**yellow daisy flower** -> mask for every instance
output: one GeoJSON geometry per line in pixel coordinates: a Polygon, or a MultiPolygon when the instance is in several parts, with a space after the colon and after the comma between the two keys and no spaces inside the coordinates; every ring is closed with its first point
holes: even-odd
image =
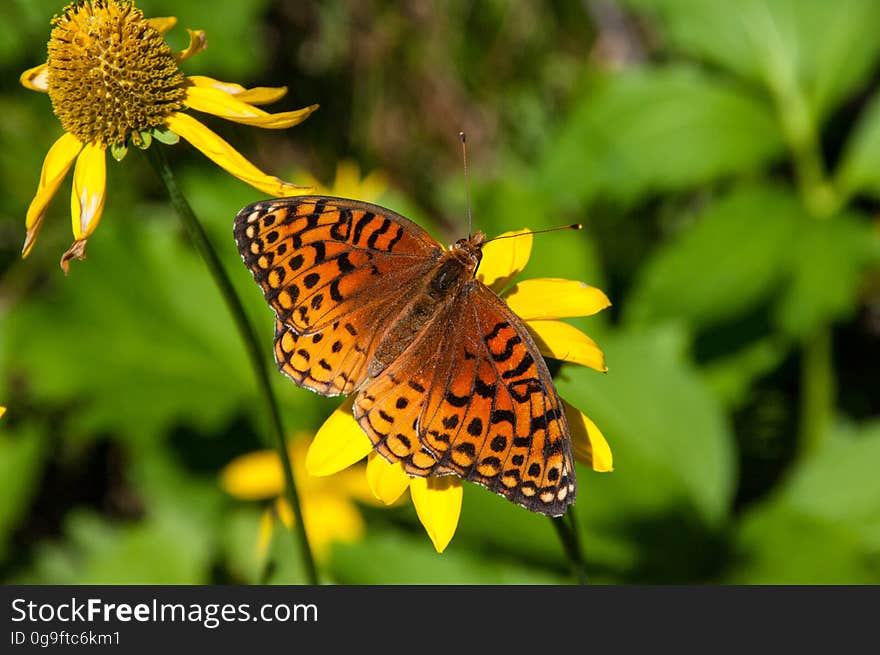
{"type": "MultiPolygon", "coordinates": [[[[332,542],[352,543],[361,539],[365,531],[364,521],[354,501],[377,504],[365,478],[363,466],[356,466],[332,476],[319,478],[308,475],[305,469],[306,439],[294,438],[287,444],[299,491],[304,523],[310,546],[319,561],[326,560],[332,542]]],[[[280,519],[288,528],[294,526],[294,515],[284,495],[284,478],[280,459],[276,450],[262,450],[243,455],[231,461],[221,472],[221,486],[233,497],[248,501],[275,501],[266,510],[261,519],[256,549],[260,560],[265,557],[272,539],[276,519],[280,519]]]]}
{"type": "Polygon", "coordinates": [[[301,181],[304,186],[313,187],[315,194],[328,195],[346,198],[350,198],[368,202],[374,202],[385,192],[388,186],[388,177],[382,170],[374,170],[362,178],[359,165],[355,161],[346,159],[338,162],[333,183],[329,186],[323,185],[315,178],[309,174],[303,174],[301,181]]]}
{"type": "MultiPolygon", "coordinates": [[[[489,241],[484,247],[478,278],[502,296],[510,308],[522,318],[545,357],[583,365],[605,373],[606,369],[603,353],[592,339],[575,327],[558,319],[592,315],[609,306],[610,301],[600,289],[576,281],[552,278],[525,280],[509,286],[525,266],[531,253],[532,235],[523,230],[502,235],[521,235],[516,238],[489,241]]],[[[408,488],[418,517],[438,552],[443,552],[451,540],[457,527],[462,501],[462,479],[456,476],[408,477],[400,463],[391,464],[373,451],[371,443],[352,415],[352,397],[331,414],[319,430],[309,448],[305,460],[305,469],[313,476],[333,475],[367,457],[366,475],[369,486],[376,498],[388,504],[396,502],[408,488]]],[[[611,450],[598,427],[585,415],[563,400],[564,407],[571,434],[575,459],[599,472],[611,471],[613,467],[611,450]]]]}
{"type": "Polygon", "coordinates": [[[45,158],[37,190],[26,214],[26,236],[21,256],[26,257],[33,246],[49,204],[74,162],[71,214],[75,242],[61,260],[66,274],[70,258],[83,259],[86,241],[98,225],[104,205],[106,186],[106,153],[108,149],[117,161],[124,157],[129,144],[145,150],[154,139],[172,145],[181,136],[218,165],[241,180],[272,196],[294,195],[300,188],[261,171],[219,136],[184,111],[191,109],[219,116],[242,124],[278,130],[300,123],[317,108],[317,104],[293,111],[270,114],[256,107],[280,100],[286,93],[286,88],[250,88],[202,76],[184,76],[178,65],[208,46],[204,31],[189,30],[189,46],[181,52],[173,52],[162,36],[176,24],[176,17],[148,18],[128,0],[82,0],[69,4],[60,15],[53,18],[46,62],[24,72],[19,79],[26,88],[48,93],[52,106],[65,131],[49,150],[45,158]]]}

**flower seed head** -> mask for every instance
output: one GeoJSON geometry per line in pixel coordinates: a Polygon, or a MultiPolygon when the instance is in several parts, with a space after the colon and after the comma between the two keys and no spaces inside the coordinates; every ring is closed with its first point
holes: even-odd
{"type": "Polygon", "coordinates": [[[131,135],[137,137],[162,125],[170,114],[183,108],[185,79],[174,55],[161,34],[146,21],[141,11],[125,0],[80,0],[67,6],[61,15],[53,19],[53,28],[48,46],[48,91],[54,110],[65,130],[85,143],[96,142],[104,146],[123,146],[131,135]]]}

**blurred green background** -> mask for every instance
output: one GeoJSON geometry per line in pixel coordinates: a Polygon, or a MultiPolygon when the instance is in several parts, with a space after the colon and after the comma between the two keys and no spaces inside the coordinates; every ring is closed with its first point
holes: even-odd
{"type": "MultiPolygon", "coordinates": [[[[389,187],[379,201],[422,223],[447,242],[466,233],[466,205],[457,132],[468,131],[474,225],[489,233],[583,222],[586,230],[538,236],[526,275],[577,278],[605,289],[615,305],[596,317],[576,322],[606,350],[608,374],[564,365],[556,379],[561,393],[599,424],[614,450],[616,472],[600,475],[580,467],[577,511],[591,579],[601,583],[879,583],[880,567],[880,7],[875,0],[632,0],[439,2],[218,0],[138,1],[147,16],[177,15],[181,22],[167,37],[174,48],[186,45],[185,27],[207,29],[209,47],[181,68],[246,85],[289,86],[289,94],[273,111],[320,103],[321,109],[300,126],[278,133],[203,119],[265,170],[291,179],[308,173],[329,186],[340,160],[388,173],[389,187]]],[[[232,499],[219,485],[219,472],[233,457],[258,449],[266,429],[251,372],[229,315],[141,152],[107,168],[110,184],[103,222],[66,279],[57,262],[70,243],[69,179],[52,205],[31,257],[20,261],[25,216],[45,152],[61,132],[46,96],[20,87],[19,72],[44,61],[49,19],[63,2],[15,0],[0,4],[0,400],[10,410],[0,422],[0,581],[30,583],[199,583],[302,582],[290,536],[277,532],[269,568],[262,572],[253,550],[263,504],[232,499]]],[[[550,522],[468,484],[458,532],[444,555],[435,554],[409,503],[389,509],[361,506],[367,528],[361,541],[334,545],[322,566],[325,580],[343,583],[567,583],[567,565],[550,522]]],[[[230,226],[239,207],[264,197],[183,144],[167,150],[187,195],[212,235],[271,355],[272,318],[234,246],[230,226]]],[[[339,401],[318,397],[273,374],[290,432],[313,432],[339,401]]]]}

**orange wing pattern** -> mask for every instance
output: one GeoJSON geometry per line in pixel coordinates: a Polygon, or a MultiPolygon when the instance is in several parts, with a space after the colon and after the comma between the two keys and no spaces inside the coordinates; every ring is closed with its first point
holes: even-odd
{"type": "Polygon", "coordinates": [[[563,514],[577,493],[569,433],[562,406],[544,361],[523,323],[494,293],[477,280],[470,281],[455,300],[447,304],[406,352],[377,378],[368,381],[355,399],[354,414],[380,454],[390,461],[401,461],[410,476],[455,474],[482,485],[531,510],[555,516],[563,514]]]}
{"type": "Polygon", "coordinates": [[[279,368],[299,385],[327,396],[357,392],[353,414],[379,453],[391,462],[401,461],[410,476],[457,475],[484,486],[533,511],[558,516],[575,500],[576,484],[568,426],[546,364],[521,320],[489,289],[474,278],[452,282],[459,265],[448,258],[439,265],[443,251],[438,242],[416,224],[390,210],[360,202],[323,196],[302,196],[255,203],[241,210],[235,220],[234,232],[239,251],[276,315],[275,355],[279,368]]]}
{"type": "Polygon", "coordinates": [[[386,209],[366,203],[323,196],[302,196],[255,203],[241,210],[235,219],[234,232],[239,251],[276,315],[275,355],[280,369],[300,385],[324,395],[348,394],[367,378],[367,366],[383,334],[401,311],[443,250],[436,241],[418,225],[386,209]]]}

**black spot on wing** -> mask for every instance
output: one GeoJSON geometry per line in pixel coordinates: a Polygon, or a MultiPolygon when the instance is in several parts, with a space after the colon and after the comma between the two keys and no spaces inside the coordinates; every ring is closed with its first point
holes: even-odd
{"type": "Polygon", "coordinates": [[[502,321],[495,324],[492,329],[484,338],[485,341],[489,341],[493,339],[504,329],[510,327],[509,323],[505,321],[502,321]]]}
{"type": "Polygon", "coordinates": [[[530,367],[534,364],[534,360],[529,352],[526,352],[521,359],[515,368],[502,373],[502,378],[506,379],[515,378],[523,374],[528,371],[530,367]]]}
{"type": "Polygon", "coordinates": [[[469,396],[459,396],[455,395],[452,391],[448,391],[445,396],[445,400],[450,404],[455,407],[462,407],[466,406],[469,402],[469,396]]]}
{"type": "Polygon", "coordinates": [[[354,232],[353,241],[355,244],[359,243],[364,228],[376,217],[372,212],[365,212],[356,222],[354,226],[354,232]]]}
{"type": "Polygon", "coordinates": [[[496,390],[496,383],[489,384],[485,383],[479,377],[475,377],[474,388],[475,393],[484,398],[489,398],[494,397],[496,390]]]}
{"type": "Polygon", "coordinates": [[[521,338],[517,335],[516,335],[507,340],[504,350],[498,353],[492,353],[492,357],[494,361],[499,362],[507,361],[513,354],[516,346],[522,342],[521,338]]]}
{"type": "Polygon", "coordinates": [[[374,231],[370,236],[367,241],[367,245],[371,248],[375,248],[379,237],[386,233],[391,225],[391,221],[387,218],[384,218],[382,223],[379,228],[374,231]]]}

